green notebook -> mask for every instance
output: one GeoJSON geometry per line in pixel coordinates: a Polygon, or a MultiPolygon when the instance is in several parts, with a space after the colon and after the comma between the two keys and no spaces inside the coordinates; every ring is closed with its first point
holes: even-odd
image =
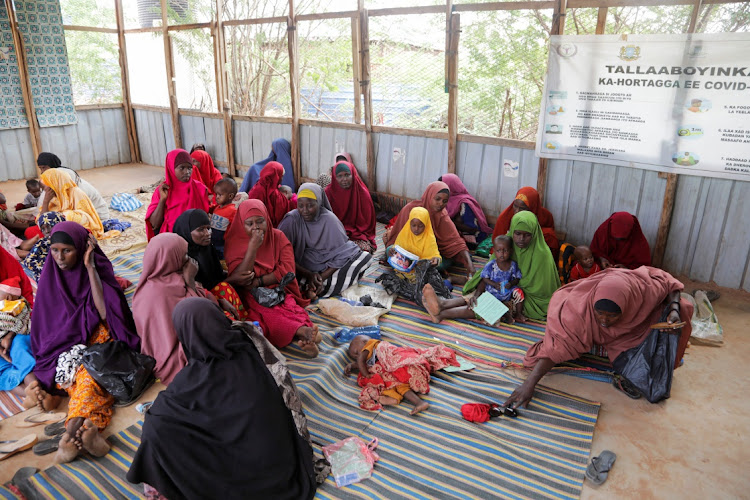
{"type": "Polygon", "coordinates": [[[489,324],[492,325],[496,324],[509,310],[507,306],[501,301],[495,297],[490,292],[485,291],[477,300],[473,310],[474,313],[489,324]]]}

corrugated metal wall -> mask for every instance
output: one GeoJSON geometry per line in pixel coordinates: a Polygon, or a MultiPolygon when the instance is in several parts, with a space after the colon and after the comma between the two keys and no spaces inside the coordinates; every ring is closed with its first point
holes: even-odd
{"type": "MultiPolygon", "coordinates": [[[[227,162],[226,145],[224,137],[224,119],[193,116],[180,115],[181,137],[184,148],[189,151],[193,144],[200,143],[205,145],[207,151],[215,162],[227,162]]],[[[216,165],[222,172],[228,172],[228,168],[216,165]]]]}
{"type": "Polygon", "coordinates": [[[36,176],[35,160],[28,128],[16,129],[0,130],[0,181],[29,178],[36,176]]]}
{"type": "Polygon", "coordinates": [[[320,173],[327,171],[332,167],[336,154],[346,152],[350,154],[361,178],[367,180],[366,157],[366,140],[364,131],[320,126],[300,126],[301,170],[303,177],[316,179],[320,173]]]}
{"type": "Polygon", "coordinates": [[[174,138],[170,113],[150,110],[134,109],[136,126],[142,162],[147,164],[159,166],[164,164],[166,157],[168,151],[174,149],[174,138]]]}
{"type": "Polygon", "coordinates": [[[239,176],[243,176],[248,167],[261,160],[267,158],[271,150],[273,140],[277,138],[285,138],[291,142],[291,124],[261,122],[255,121],[233,120],[233,127],[235,159],[239,176]]]}

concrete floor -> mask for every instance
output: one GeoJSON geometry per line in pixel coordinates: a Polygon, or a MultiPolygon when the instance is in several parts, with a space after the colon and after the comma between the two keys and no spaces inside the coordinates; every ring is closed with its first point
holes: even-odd
{"type": "MultiPolygon", "coordinates": [[[[671,399],[653,406],[644,400],[633,401],[606,384],[561,374],[549,375],[541,382],[553,388],[602,403],[592,448],[593,457],[608,448],[617,454],[617,461],[606,482],[598,488],[585,481],[581,498],[672,498],[678,496],[689,498],[750,498],[750,476],[747,465],[750,461],[750,401],[748,397],[746,364],[750,356],[750,294],[684,280],[687,290],[706,287],[719,290],[723,296],[713,305],[724,329],[725,343],[720,347],[691,346],[687,351],[684,365],[675,371],[671,399]]],[[[105,195],[152,183],[161,177],[164,168],[130,164],[84,171],[82,175],[105,195]]],[[[33,466],[43,469],[52,464],[52,455],[40,458],[26,451],[0,463],[0,482],[7,482],[20,466],[33,466]]],[[[106,435],[118,432],[141,418],[133,405],[127,408],[118,408],[106,435]]],[[[13,423],[23,418],[19,415],[0,422],[0,439],[11,439],[34,431],[43,439],[42,426],[25,430],[15,429],[13,423]]],[[[0,183],[0,189],[13,204],[26,194],[22,181],[0,183]]],[[[149,389],[141,401],[152,400],[163,387],[159,384],[149,389]]]]}

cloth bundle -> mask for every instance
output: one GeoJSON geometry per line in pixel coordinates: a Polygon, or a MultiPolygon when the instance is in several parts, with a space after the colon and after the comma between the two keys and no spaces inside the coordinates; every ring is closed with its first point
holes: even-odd
{"type": "Polygon", "coordinates": [[[117,193],[112,196],[110,204],[110,208],[123,212],[133,211],[139,208],[143,205],[139,199],[132,194],[126,193],[117,193]]]}
{"type": "Polygon", "coordinates": [[[131,227],[131,222],[121,221],[117,219],[107,219],[102,222],[105,232],[116,230],[119,231],[123,231],[131,227]]]}

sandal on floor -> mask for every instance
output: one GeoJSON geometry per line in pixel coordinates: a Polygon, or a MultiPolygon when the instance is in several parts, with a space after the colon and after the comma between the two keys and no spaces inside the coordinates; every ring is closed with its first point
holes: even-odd
{"type": "Polygon", "coordinates": [[[626,379],[617,375],[613,377],[612,385],[617,389],[632,399],[640,399],[642,396],[641,392],[630,382],[626,379]]]}
{"type": "Polygon", "coordinates": [[[67,417],[67,413],[63,412],[39,412],[28,416],[22,421],[17,423],[16,427],[22,428],[31,427],[39,425],[56,423],[62,421],[67,417]]]}
{"type": "Polygon", "coordinates": [[[617,456],[612,452],[608,450],[604,450],[599,456],[592,458],[585,472],[586,478],[590,480],[594,485],[599,485],[606,481],[608,473],[612,468],[617,456]]]}
{"type": "Polygon", "coordinates": [[[30,434],[21,438],[0,444],[0,461],[1,461],[19,452],[24,451],[34,446],[38,439],[35,434],[30,434]]]}
{"type": "Polygon", "coordinates": [[[45,426],[44,431],[45,436],[53,437],[62,434],[66,431],[65,422],[64,420],[45,426]]]}
{"type": "Polygon", "coordinates": [[[33,453],[40,456],[49,454],[58,450],[60,441],[62,437],[62,434],[51,439],[46,440],[39,442],[33,446],[33,453]]]}

